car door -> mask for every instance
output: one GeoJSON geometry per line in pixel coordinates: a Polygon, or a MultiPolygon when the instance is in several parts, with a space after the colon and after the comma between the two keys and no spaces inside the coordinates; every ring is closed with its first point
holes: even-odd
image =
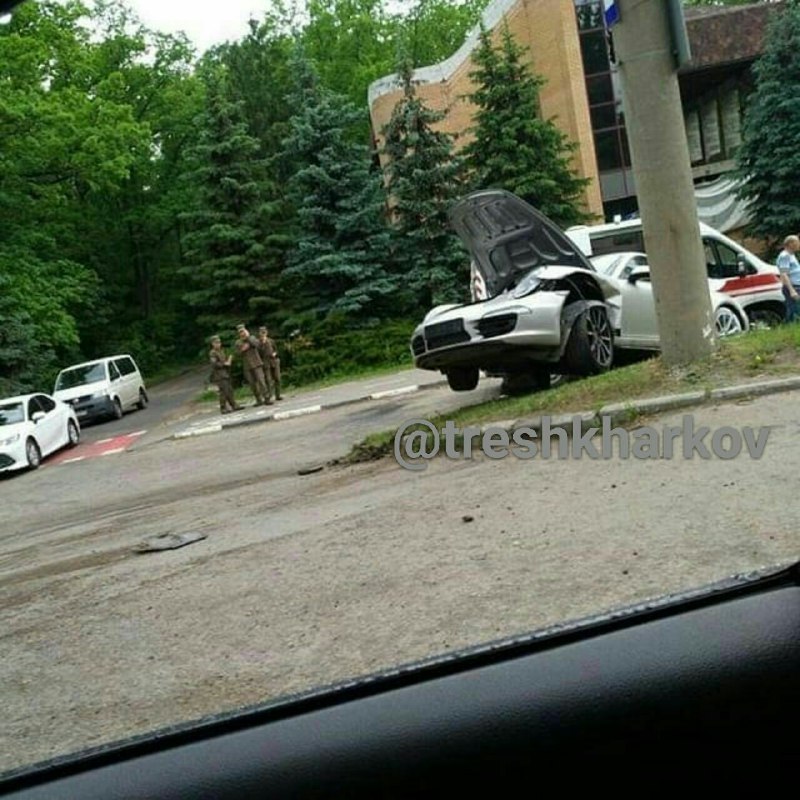
{"type": "Polygon", "coordinates": [[[774,275],[770,273],[761,273],[746,255],[723,242],[704,238],[704,245],[711,287],[717,291],[735,298],[745,307],[751,303],[765,299],[764,294],[775,290],[779,286],[774,275]]]}
{"type": "Polygon", "coordinates": [[[129,399],[126,395],[126,390],[124,381],[121,372],[114,361],[108,361],[108,370],[112,394],[119,398],[121,404],[124,410],[130,405],[129,399]]]}
{"type": "Polygon", "coordinates": [[[631,277],[648,270],[646,258],[641,254],[631,257],[624,265],[620,265],[617,273],[622,299],[621,328],[620,337],[621,343],[630,346],[639,346],[647,349],[658,346],[659,339],[658,326],[652,287],[649,274],[631,282],[631,277]]]}
{"type": "Polygon", "coordinates": [[[35,395],[30,402],[32,419],[33,413],[40,412],[44,413],[44,417],[35,425],[35,435],[43,455],[50,453],[59,447],[66,435],[66,424],[58,410],[57,404],[50,398],[44,395],[35,395]]]}
{"type": "Polygon", "coordinates": [[[126,400],[125,401],[126,405],[134,406],[138,399],[138,393],[139,383],[136,368],[131,358],[126,356],[117,360],[116,364],[122,376],[122,381],[124,388],[126,400]]]}

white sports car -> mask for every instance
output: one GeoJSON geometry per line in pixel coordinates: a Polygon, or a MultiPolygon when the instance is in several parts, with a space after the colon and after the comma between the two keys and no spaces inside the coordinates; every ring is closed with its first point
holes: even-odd
{"type": "MultiPolygon", "coordinates": [[[[650,287],[649,268],[646,254],[639,252],[622,252],[591,257],[590,261],[599,272],[618,281],[635,284],[639,282],[640,290],[647,293],[646,302],[642,303],[645,316],[642,327],[641,336],[652,340],[652,347],[658,347],[658,334],[656,329],[649,330],[646,325],[655,315],[654,301],[650,287]]],[[[709,288],[715,315],[716,328],[719,336],[726,336],[740,333],[749,329],[748,315],[746,309],[739,300],[732,298],[728,293],[715,291],[710,280],[709,288]]],[[[623,314],[636,304],[623,304],[623,314]]]]}
{"type": "MultiPolygon", "coordinates": [[[[502,190],[488,190],[469,195],[451,208],[450,222],[472,256],[472,303],[434,307],[412,334],[411,348],[417,368],[442,371],[455,392],[475,389],[481,372],[533,388],[547,388],[552,374],[589,375],[610,369],[615,348],[659,349],[655,305],[647,265],[639,265],[623,279],[605,275],[595,267],[557,225],[515,195],[502,190]]],[[[748,330],[747,316],[733,298],[709,291],[721,334],[748,330]]]]}
{"type": "Polygon", "coordinates": [[[35,469],[39,467],[43,458],[66,446],[76,446],[80,439],[80,426],[72,407],[47,395],[38,393],[8,398],[0,400],[0,472],[28,468],[35,469]]]}

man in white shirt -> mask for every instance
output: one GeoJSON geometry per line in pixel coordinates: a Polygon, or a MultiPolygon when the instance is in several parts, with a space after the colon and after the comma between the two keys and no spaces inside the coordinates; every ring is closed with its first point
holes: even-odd
{"type": "Polygon", "coordinates": [[[777,258],[777,266],[779,270],[783,293],[786,304],[786,322],[796,321],[800,316],[800,306],[797,302],[800,298],[800,263],[797,258],[796,254],[800,248],[800,237],[790,234],[784,241],[784,248],[777,258]]]}

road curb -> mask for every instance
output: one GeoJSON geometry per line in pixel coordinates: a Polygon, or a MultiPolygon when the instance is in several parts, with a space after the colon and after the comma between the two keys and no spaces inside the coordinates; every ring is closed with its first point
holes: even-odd
{"type": "Polygon", "coordinates": [[[412,385],[405,387],[366,394],[353,398],[286,411],[275,411],[267,415],[251,417],[233,421],[223,421],[210,425],[186,430],[172,435],[171,439],[181,439],[218,432],[228,429],[274,421],[279,421],[335,409],[370,401],[383,399],[415,393],[429,389],[447,385],[447,379],[442,379],[431,383],[412,385]]]}
{"type": "MultiPolygon", "coordinates": [[[[800,375],[790,378],[756,382],[715,389],[638,399],[606,405],[595,411],[578,411],[571,413],[560,412],[551,416],[546,414],[531,418],[521,418],[511,422],[507,420],[483,423],[480,427],[481,433],[503,430],[509,435],[522,428],[530,428],[540,437],[542,432],[542,416],[548,417],[550,430],[561,427],[569,438],[575,434],[577,424],[580,436],[594,428],[602,427],[604,419],[608,419],[611,425],[627,425],[640,416],[664,413],[684,408],[718,402],[762,396],[800,389],[800,375]]],[[[411,434],[401,436],[400,445],[404,443],[411,434]]]]}

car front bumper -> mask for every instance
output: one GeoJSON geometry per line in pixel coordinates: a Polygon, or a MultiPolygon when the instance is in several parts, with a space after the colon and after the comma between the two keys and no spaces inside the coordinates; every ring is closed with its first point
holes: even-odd
{"type": "Polygon", "coordinates": [[[21,437],[18,441],[11,445],[6,445],[0,446],[0,473],[10,471],[21,469],[27,467],[27,458],[25,450],[25,440],[21,437]]]}
{"type": "Polygon", "coordinates": [[[411,346],[415,364],[418,368],[444,371],[450,367],[475,367],[485,370],[533,362],[554,363],[561,358],[562,333],[561,324],[563,296],[555,293],[544,293],[537,295],[535,304],[513,303],[484,313],[483,303],[452,310],[425,324],[418,326],[412,337],[411,346]]]}
{"type": "Polygon", "coordinates": [[[110,416],[114,414],[114,405],[112,399],[107,396],[93,396],[86,398],[78,398],[77,400],[63,401],[72,407],[80,423],[110,416]]]}

